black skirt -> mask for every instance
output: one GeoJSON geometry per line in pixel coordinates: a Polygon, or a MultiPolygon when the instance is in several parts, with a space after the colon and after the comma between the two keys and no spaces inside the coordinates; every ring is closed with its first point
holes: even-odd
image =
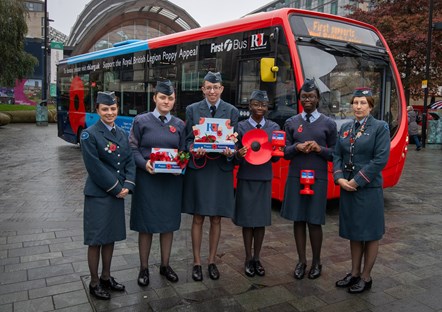
{"type": "Polygon", "coordinates": [[[304,195],[300,194],[300,190],[304,188],[300,183],[299,177],[294,177],[288,176],[286,183],[284,198],[280,215],[286,219],[294,221],[301,221],[313,224],[320,225],[325,224],[325,219],[327,200],[327,180],[315,180],[315,182],[310,188],[314,191],[314,195],[304,195]]]}
{"type": "Polygon", "coordinates": [[[164,233],[176,231],[180,228],[183,179],[183,175],[176,175],[168,173],[159,173],[152,175],[145,171],[137,168],[136,182],[136,186],[132,200],[131,206],[130,229],[135,231],[147,233],[164,233]]]}
{"type": "Polygon", "coordinates": [[[257,181],[243,180],[239,179],[237,183],[237,187],[235,201],[235,213],[233,221],[236,225],[244,227],[262,227],[271,225],[271,211],[272,203],[271,198],[272,186],[271,181],[257,181]]]}
{"type": "Polygon", "coordinates": [[[185,175],[185,179],[183,193],[183,206],[182,213],[197,214],[203,216],[219,216],[232,218],[234,213],[234,196],[233,175],[233,171],[224,171],[220,169],[216,161],[207,161],[206,165],[200,169],[194,169],[187,167],[185,175]]]}
{"type": "Polygon", "coordinates": [[[124,210],[124,199],[118,198],[112,196],[98,197],[85,196],[84,207],[84,223],[83,227],[84,233],[84,244],[90,246],[103,245],[126,239],[125,213],[124,210]]]}

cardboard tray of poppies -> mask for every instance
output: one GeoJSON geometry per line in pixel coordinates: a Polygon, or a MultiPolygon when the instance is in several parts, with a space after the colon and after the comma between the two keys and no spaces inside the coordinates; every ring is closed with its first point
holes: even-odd
{"type": "Polygon", "coordinates": [[[213,152],[222,153],[227,147],[233,150],[237,141],[237,132],[233,133],[233,128],[230,124],[230,119],[214,118],[205,118],[201,117],[199,123],[199,124],[193,126],[193,133],[195,138],[193,145],[193,149],[203,148],[207,152],[213,152]]]}
{"type": "Polygon", "coordinates": [[[170,173],[181,174],[186,167],[189,160],[189,154],[185,152],[180,152],[176,149],[160,148],[152,148],[150,159],[155,173],[170,173]]]}

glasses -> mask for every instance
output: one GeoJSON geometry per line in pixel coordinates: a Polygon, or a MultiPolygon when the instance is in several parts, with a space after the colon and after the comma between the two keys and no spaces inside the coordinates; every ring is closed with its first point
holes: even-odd
{"type": "Polygon", "coordinates": [[[262,107],[260,108],[267,108],[268,106],[268,104],[267,103],[259,102],[252,102],[251,105],[253,107],[258,108],[262,107]]]}
{"type": "Polygon", "coordinates": [[[310,100],[308,101],[313,101],[317,99],[317,97],[313,95],[307,96],[303,95],[300,97],[301,101],[305,101],[310,100]]]}
{"type": "Polygon", "coordinates": [[[213,86],[211,87],[204,87],[205,90],[210,91],[218,91],[223,87],[221,86],[213,86]]]}

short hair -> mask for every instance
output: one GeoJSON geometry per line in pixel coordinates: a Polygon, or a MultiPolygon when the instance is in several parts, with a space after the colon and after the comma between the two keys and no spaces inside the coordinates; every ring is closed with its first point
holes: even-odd
{"type": "Polygon", "coordinates": [[[374,100],[373,96],[368,96],[364,95],[364,96],[353,95],[351,99],[351,104],[353,104],[354,99],[357,97],[365,97],[370,107],[370,108],[374,108],[374,100]]]}

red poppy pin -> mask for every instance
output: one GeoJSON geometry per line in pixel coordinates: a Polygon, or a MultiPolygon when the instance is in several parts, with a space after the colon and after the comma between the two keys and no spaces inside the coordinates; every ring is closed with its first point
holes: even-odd
{"type": "Polygon", "coordinates": [[[174,126],[170,125],[169,124],[169,129],[171,133],[175,133],[176,132],[176,128],[174,126]]]}
{"type": "Polygon", "coordinates": [[[106,151],[109,153],[110,153],[114,152],[117,148],[117,145],[109,141],[107,145],[104,149],[106,151]]]}
{"type": "Polygon", "coordinates": [[[348,130],[344,132],[342,136],[344,138],[346,138],[348,136],[349,132],[348,130]]]}
{"type": "Polygon", "coordinates": [[[303,132],[303,128],[302,124],[300,125],[299,126],[297,130],[300,134],[301,133],[303,132]]]}

